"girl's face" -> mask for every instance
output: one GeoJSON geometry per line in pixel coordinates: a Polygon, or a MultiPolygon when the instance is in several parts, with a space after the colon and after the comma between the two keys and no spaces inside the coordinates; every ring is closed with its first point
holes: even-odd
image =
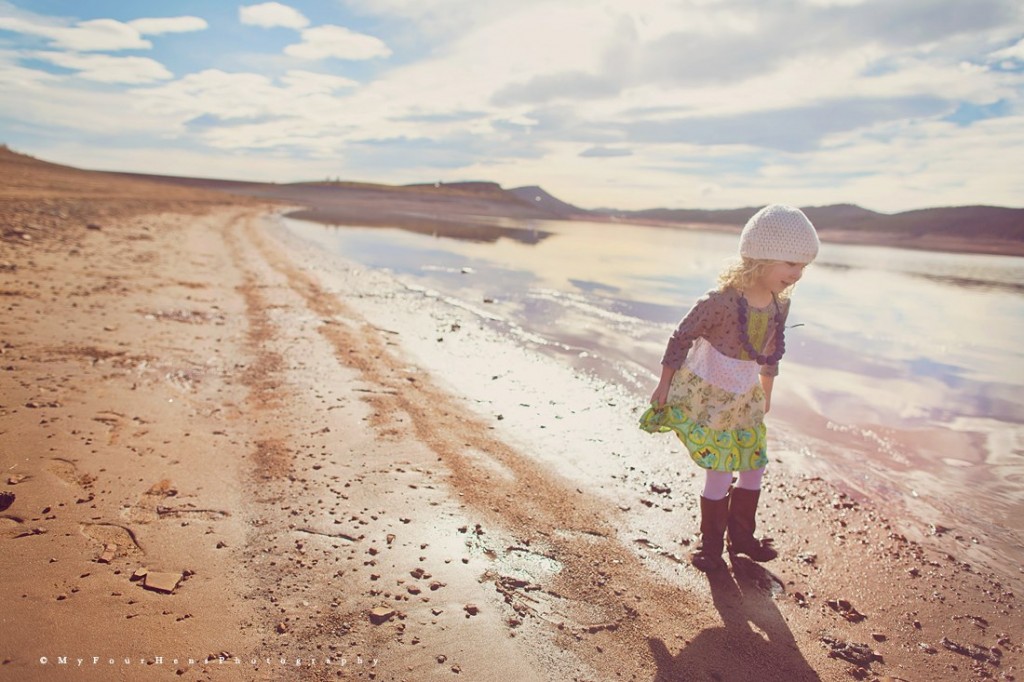
{"type": "Polygon", "coordinates": [[[761,285],[776,295],[793,285],[801,279],[806,263],[774,261],[764,269],[758,281],[761,285]]]}

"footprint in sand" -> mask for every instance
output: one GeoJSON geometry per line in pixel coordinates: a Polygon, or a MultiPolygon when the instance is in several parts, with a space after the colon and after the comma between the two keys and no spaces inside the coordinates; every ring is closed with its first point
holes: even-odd
{"type": "Polygon", "coordinates": [[[25,533],[25,526],[23,520],[17,517],[11,516],[0,517],[0,538],[7,539],[13,539],[25,533]]]}
{"type": "Polygon", "coordinates": [[[107,444],[112,445],[116,444],[124,425],[125,415],[112,411],[103,411],[93,418],[94,421],[99,422],[107,426],[110,430],[107,444]]]}
{"type": "Polygon", "coordinates": [[[83,474],[79,472],[76,464],[69,460],[61,458],[53,458],[47,465],[48,470],[69,485],[75,485],[84,488],[89,487],[97,478],[90,474],[83,474]]]}
{"type": "Polygon", "coordinates": [[[116,546],[116,551],[113,556],[118,557],[128,557],[141,555],[145,553],[139,544],[133,531],[129,528],[115,524],[103,523],[88,523],[79,525],[81,532],[87,537],[97,542],[104,549],[110,546],[116,546]]]}

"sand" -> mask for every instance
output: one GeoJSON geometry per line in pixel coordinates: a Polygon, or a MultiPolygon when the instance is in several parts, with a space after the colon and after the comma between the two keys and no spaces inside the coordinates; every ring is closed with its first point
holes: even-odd
{"type": "MultiPolygon", "coordinates": [[[[467,680],[939,680],[1016,679],[1021,663],[1020,575],[987,563],[967,529],[909,528],[891,510],[780,466],[763,490],[761,531],[772,536],[781,557],[764,566],[736,557],[727,572],[707,577],[687,564],[697,526],[692,472],[665,483],[633,471],[625,460],[613,483],[555,467],[531,451],[531,434],[514,435],[507,423],[454,391],[447,373],[416,364],[408,337],[362,302],[394,292],[384,275],[351,269],[330,278],[274,228],[273,206],[253,200],[4,158],[0,166],[0,352],[0,488],[11,493],[0,512],[0,679],[25,680],[278,680],[282,679],[467,680]]],[[[477,371],[470,362],[449,372],[477,371]]],[[[451,336],[459,326],[439,319],[451,336]]]]}

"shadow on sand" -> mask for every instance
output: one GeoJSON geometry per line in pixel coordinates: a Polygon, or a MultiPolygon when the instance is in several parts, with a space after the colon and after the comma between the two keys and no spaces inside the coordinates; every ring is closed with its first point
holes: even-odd
{"type": "Polygon", "coordinates": [[[733,557],[733,573],[724,570],[708,575],[714,603],[724,622],[724,626],[704,630],[674,656],[662,640],[651,638],[648,643],[657,665],[656,682],[701,682],[707,680],[725,682],[757,680],[761,682],[785,682],[820,681],[820,677],[805,660],[772,597],[773,587],[781,585],[781,581],[761,566],[741,557],[733,557]]]}

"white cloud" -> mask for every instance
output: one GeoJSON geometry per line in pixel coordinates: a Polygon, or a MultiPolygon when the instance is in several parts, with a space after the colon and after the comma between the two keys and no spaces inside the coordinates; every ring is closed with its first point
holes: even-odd
{"type": "Polygon", "coordinates": [[[297,70],[289,70],[280,80],[295,92],[304,94],[319,93],[328,93],[357,86],[359,82],[346,78],[328,74],[297,70]]]}
{"type": "Polygon", "coordinates": [[[97,82],[110,83],[141,84],[173,78],[173,74],[157,61],[148,58],[136,57],[118,57],[107,55],[85,54],[37,51],[27,54],[32,58],[48,62],[61,67],[75,70],[81,78],[97,82]]]}
{"type": "MultiPolygon", "coordinates": [[[[9,129],[38,130],[43,138],[67,140],[67,135],[53,133],[73,131],[72,139],[102,138],[141,135],[154,138],[174,133],[180,127],[176,121],[160,112],[152,112],[144,116],[136,115],[136,98],[122,91],[108,90],[101,92],[79,86],[72,78],[18,67],[5,67],[0,63],[0,90],[6,94],[0,98],[0,118],[12,122],[9,129]]],[[[74,165],[89,167],[89,156],[84,156],[74,165]]]]}
{"type": "Polygon", "coordinates": [[[258,26],[266,28],[281,27],[296,29],[302,29],[310,23],[302,13],[292,7],[275,2],[268,2],[260,4],[239,7],[239,18],[242,24],[258,26]]]}
{"type": "Polygon", "coordinates": [[[990,60],[997,61],[1007,59],[1014,59],[1024,61],[1024,39],[1020,39],[1016,44],[994,52],[989,55],[990,60]]]}
{"type": "Polygon", "coordinates": [[[295,140],[287,143],[312,150],[329,146],[331,136],[341,129],[351,129],[354,115],[361,122],[371,119],[378,112],[352,112],[344,98],[336,96],[336,91],[351,89],[359,84],[346,78],[299,70],[290,70],[276,82],[263,74],[225,72],[218,70],[206,70],[161,86],[135,89],[133,94],[137,111],[173,118],[179,130],[190,121],[203,116],[213,120],[200,133],[208,140],[217,140],[217,147],[234,149],[273,147],[275,140],[295,140]]]}
{"type": "Polygon", "coordinates": [[[866,4],[876,0],[804,0],[805,4],[816,7],[834,7],[839,6],[843,7],[848,6],[854,6],[866,4]]]}
{"type": "Polygon", "coordinates": [[[47,82],[57,81],[61,77],[36,69],[31,69],[20,66],[21,53],[9,50],[0,49],[0,88],[10,97],[15,97],[24,89],[30,89],[38,87],[47,82]]]}
{"type": "Polygon", "coordinates": [[[202,18],[191,16],[183,16],[179,17],[153,18],[143,18],[126,22],[141,34],[146,35],[160,35],[168,33],[177,33],[201,31],[208,29],[208,23],[202,18]]]}
{"type": "Polygon", "coordinates": [[[155,113],[160,112],[179,119],[183,122],[205,115],[227,120],[252,118],[276,114],[276,110],[292,105],[282,99],[282,92],[274,86],[269,78],[261,74],[243,73],[229,73],[214,69],[208,69],[182,78],[162,86],[134,90],[140,111],[155,113]]]}
{"type": "Polygon", "coordinates": [[[376,16],[399,22],[409,22],[417,35],[440,41],[456,38],[511,12],[516,12],[527,6],[552,0],[519,0],[514,4],[504,0],[431,0],[427,2],[420,0],[341,0],[341,2],[357,14],[376,16]]]}
{"type": "Polygon", "coordinates": [[[32,20],[14,17],[0,17],[0,29],[41,37],[49,39],[54,47],[80,51],[113,51],[129,49],[146,49],[153,47],[151,43],[141,38],[140,32],[128,24],[112,19],[99,19],[80,22],[72,27],[41,23],[32,20]]]}
{"type": "Polygon", "coordinates": [[[384,42],[375,37],[355,32],[342,26],[325,25],[301,31],[302,42],[285,47],[285,53],[293,57],[308,60],[319,60],[329,58],[348,60],[363,60],[389,56],[391,51],[384,42]]]}

